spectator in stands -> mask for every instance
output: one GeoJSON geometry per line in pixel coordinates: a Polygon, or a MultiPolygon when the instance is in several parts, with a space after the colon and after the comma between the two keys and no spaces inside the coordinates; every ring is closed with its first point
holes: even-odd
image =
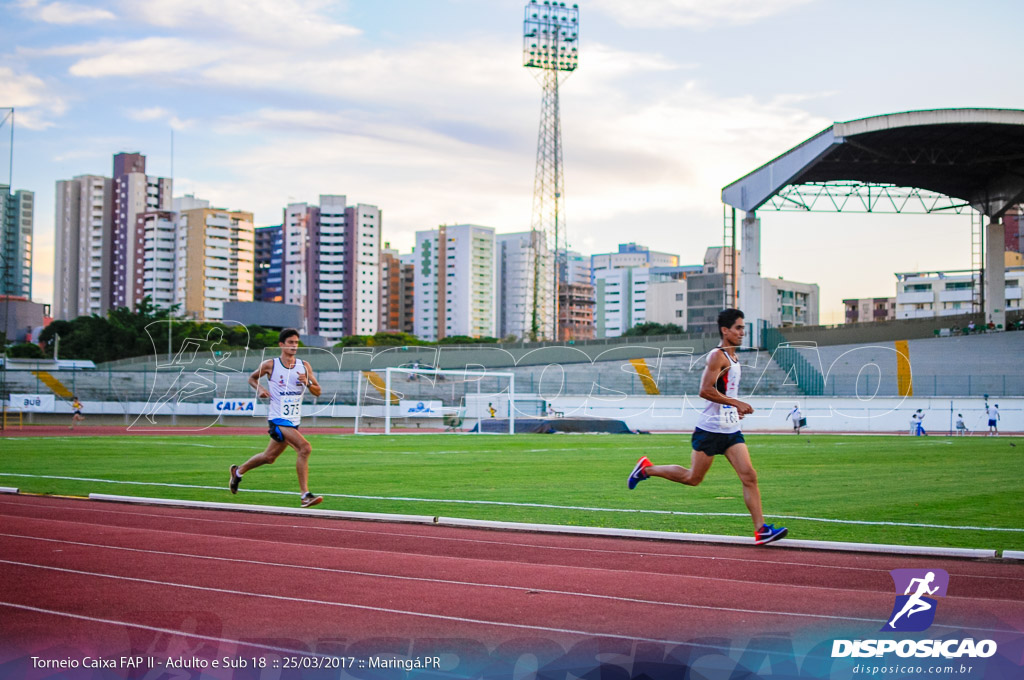
{"type": "Polygon", "coordinates": [[[996,326],[992,320],[990,320],[986,326],[986,330],[991,331],[992,331],[996,330],[996,326]]]}
{"type": "Polygon", "coordinates": [[[971,333],[975,332],[976,328],[974,321],[973,320],[968,323],[967,329],[966,327],[965,332],[970,333],[971,333]]]}
{"type": "Polygon", "coordinates": [[[988,423],[989,431],[988,436],[998,436],[998,428],[997,424],[1000,417],[999,415],[998,404],[988,407],[988,423]]]}
{"type": "Polygon", "coordinates": [[[961,328],[958,326],[953,326],[950,330],[950,334],[955,336],[956,335],[960,335],[961,333],[961,328]]]}

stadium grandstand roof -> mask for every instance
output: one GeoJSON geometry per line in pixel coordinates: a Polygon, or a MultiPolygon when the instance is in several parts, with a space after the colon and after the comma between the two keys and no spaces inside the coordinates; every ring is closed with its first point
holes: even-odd
{"type": "MultiPolygon", "coordinates": [[[[756,211],[789,187],[844,182],[870,186],[918,188],[962,201],[959,209],[969,206],[990,217],[1000,217],[1008,207],[1024,201],[1024,110],[963,108],[901,112],[837,123],[724,188],[722,192],[722,202],[745,212],[756,211]]],[[[804,201],[784,199],[796,205],[773,205],[775,209],[811,209],[804,201]]],[[[833,210],[841,211],[843,207],[832,200],[833,210]]],[[[947,206],[933,209],[925,208],[925,212],[957,206],[947,206]]],[[[870,198],[866,210],[871,210],[870,198]]]]}

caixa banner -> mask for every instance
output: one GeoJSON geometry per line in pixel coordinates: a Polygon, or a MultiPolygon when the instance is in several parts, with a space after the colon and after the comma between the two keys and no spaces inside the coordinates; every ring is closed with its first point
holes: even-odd
{"type": "Polygon", "coordinates": [[[256,399],[217,399],[213,400],[214,407],[219,414],[226,415],[237,415],[250,416],[254,414],[256,399]]]}
{"type": "Polygon", "coordinates": [[[9,408],[16,411],[35,412],[53,412],[55,409],[55,395],[23,394],[11,394],[9,400],[9,408]]]}

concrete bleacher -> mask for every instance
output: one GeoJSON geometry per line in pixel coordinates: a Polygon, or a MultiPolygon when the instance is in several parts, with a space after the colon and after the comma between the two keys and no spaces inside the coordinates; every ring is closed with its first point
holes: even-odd
{"type": "MultiPolygon", "coordinates": [[[[908,341],[909,359],[914,396],[1024,396],[1024,332],[998,332],[976,335],[912,339],[908,341]]],[[[896,345],[892,340],[859,344],[821,346],[796,350],[823,373],[825,396],[898,396],[899,390],[896,345]]]]}
{"type": "MultiPolygon", "coordinates": [[[[518,394],[539,394],[548,398],[566,395],[630,395],[697,396],[705,356],[694,348],[677,348],[659,356],[657,351],[643,361],[652,380],[645,380],[630,359],[614,359],[593,362],[497,367],[492,370],[514,373],[518,394]]],[[[259,364],[260,356],[253,356],[250,367],[241,362],[236,368],[211,366],[201,361],[185,367],[155,368],[140,364],[103,366],[91,371],[61,371],[52,373],[83,401],[141,402],[167,399],[194,403],[209,402],[214,399],[250,398],[254,395],[247,382],[249,373],[259,364]]],[[[742,390],[745,395],[799,395],[799,389],[763,351],[739,352],[743,373],[742,390]]],[[[439,399],[447,403],[458,403],[465,394],[477,393],[477,385],[458,376],[436,379],[422,375],[414,379],[402,374],[393,374],[392,390],[419,399],[439,399]]],[[[361,371],[315,370],[324,392],[321,401],[333,395],[336,403],[354,404],[360,384],[364,386],[363,400],[383,403],[383,396],[360,380],[361,371]]],[[[8,371],[6,375],[8,393],[49,393],[48,387],[30,371],[8,371]]],[[[480,385],[481,393],[496,393],[506,389],[508,380],[484,377],[480,385]]]]}

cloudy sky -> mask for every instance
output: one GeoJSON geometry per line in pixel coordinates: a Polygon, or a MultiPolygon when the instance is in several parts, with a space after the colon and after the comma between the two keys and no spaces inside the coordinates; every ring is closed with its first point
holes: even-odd
{"type": "MultiPolygon", "coordinates": [[[[532,71],[521,67],[523,0],[0,0],[0,106],[15,106],[13,186],[37,192],[34,298],[47,303],[52,298],[54,182],[84,173],[111,174],[113,153],[135,150],[146,155],[148,173],[168,177],[173,172],[176,194],[193,193],[221,207],[253,211],[258,225],[279,224],[284,204],[336,193],[383,209],[384,238],[406,253],[417,230],[467,221],[507,232],[529,229],[541,89],[532,71]]],[[[562,86],[567,227],[571,246],[586,253],[605,252],[628,240],[681,255],[684,263],[700,263],[705,247],[722,243],[722,187],[837,121],[905,110],[953,107],[1024,108],[1017,26],[1024,25],[1024,3],[1017,1],[676,0],[580,0],[580,67],[562,86]]],[[[842,321],[842,298],[893,294],[895,271],[970,267],[970,218],[763,212],[762,274],[821,285],[823,323],[842,321]]],[[[0,128],[0,183],[7,183],[8,127],[0,128]]]]}

